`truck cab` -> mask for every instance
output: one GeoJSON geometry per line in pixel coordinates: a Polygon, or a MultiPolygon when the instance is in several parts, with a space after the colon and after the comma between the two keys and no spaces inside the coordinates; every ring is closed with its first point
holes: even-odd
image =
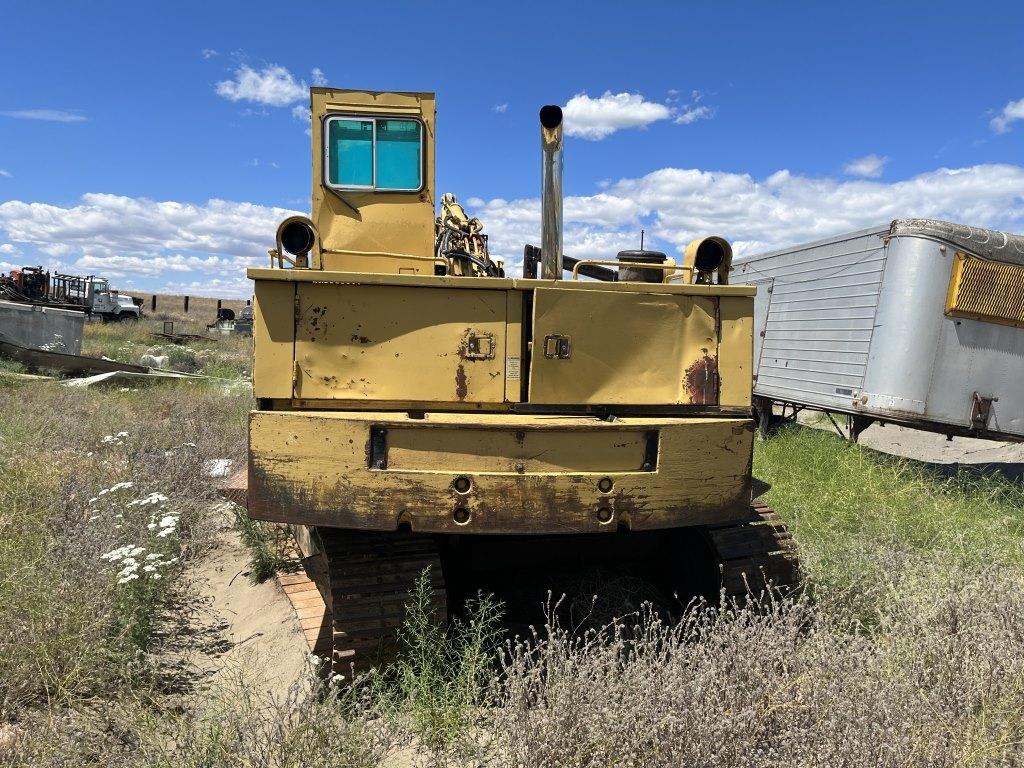
{"type": "Polygon", "coordinates": [[[141,309],[130,296],[124,295],[110,287],[109,282],[106,278],[92,278],[89,286],[90,298],[89,307],[91,312],[106,320],[119,321],[135,321],[141,317],[141,309]]]}

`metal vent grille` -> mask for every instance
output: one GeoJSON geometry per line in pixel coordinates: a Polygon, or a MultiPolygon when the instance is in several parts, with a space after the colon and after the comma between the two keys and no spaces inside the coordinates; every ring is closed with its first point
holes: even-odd
{"type": "Polygon", "coordinates": [[[955,257],[946,303],[946,314],[955,316],[1020,327],[1024,327],[1024,266],[992,261],[958,252],[955,257]]]}

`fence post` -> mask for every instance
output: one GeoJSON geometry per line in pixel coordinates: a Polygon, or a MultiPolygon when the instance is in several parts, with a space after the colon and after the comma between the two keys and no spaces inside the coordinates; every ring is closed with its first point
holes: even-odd
{"type": "Polygon", "coordinates": [[[189,296],[185,295],[187,296],[184,296],[184,313],[188,313],[189,307],[189,296]]]}
{"type": "Polygon", "coordinates": [[[157,301],[157,295],[153,294],[151,298],[151,311],[154,312],[156,311],[157,301]]]}

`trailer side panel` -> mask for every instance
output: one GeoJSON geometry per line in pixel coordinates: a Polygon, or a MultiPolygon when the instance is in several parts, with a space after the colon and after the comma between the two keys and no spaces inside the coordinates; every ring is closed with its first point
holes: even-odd
{"type": "Polygon", "coordinates": [[[757,333],[759,345],[756,394],[780,400],[797,401],[811,397],[816,404],[838,408],[850,406],[852,394],[863,389],[887,251],[878,230],[868,230],[843,238],[775,254],[736,265],[740,281],[758,283],[757,333]]]}

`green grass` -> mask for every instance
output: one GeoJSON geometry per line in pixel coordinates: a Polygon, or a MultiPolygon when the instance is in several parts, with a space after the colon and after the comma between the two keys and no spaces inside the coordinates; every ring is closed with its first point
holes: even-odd
{"type": "MultiPolygon", "coordinates": [[[[251,372],[252,337],[218,335],[203,339],[190,340],[186,343],[175,344],[152,333],[162,330],[162,322],[151,318],[145,318],[137,323],[87,323],[83,339],[82,354],[106,358],[138,365],[142,356],[148,354],[169,357],[167,367],[173,370],[225,379],[247,379],[251,372]]],[[[175,331],[204,334],[206,329],[200,324],[183,328],[181,323],[176,323],[175,331]]]]}
{"type": "Polygon", "coordinates": [[[466,606],[466,620],[454,619],[446,629],[439,619],[431,601],[430,570],[425,568],[406,607],[406,618],[401,637],[402,652],[396,668],[396,685],[390,697],[392,716],[408,720],[411,729],[422,744],[435,753],[465,751],[476,708],[483,705],[492,673],[492,660],[501,635],[501,606],[487,595],[480,595],[466,606]]]}
{"type": "Polygon", "coordinates": [[[898,557],[929,560],[973,570],[992,563],[1024,571],[1024,484],[1011,482],[995,474],[985,475],[965,469],[950,477],[931,465],[888,455],[851,444],[826,431],[795,426],[755,445],[755,475],[773,486],[766,498],[786,521],[800,544],[802,561],[813,586],[819,589],[843,589],[858,582],[868,591],[880,580],[878,552],[887,551],[898,557]]]}
{"type": "Polygon", "coordinates": [[[209,506],[216,501],[212,483],[203,474],[204,461],[220,457],[241,461],[248,397],[226,396],[219,388],[196,383],[167,383],[140,390],[69,390],[49,381],[20,387],[16,397],[0,398],[0,710],[47,701],[64,703],[122,692],[144,664],[182,562],[202,552],[213,536],[209,506]],[[128,546],[141,549],[131,560],[104,558],[105,554],[128,546]]]}
{"type": "Polygon", "coordinates": [[[251,519],[243,507],[235,507],[236,527],[243,543],[249,551],[250,563],[249,579],[254,583],[261,583],[273,577],[279,572],[291,569],[292,565],[286,554],[291,537],[283,526],[261,522],[251,519]]]}

